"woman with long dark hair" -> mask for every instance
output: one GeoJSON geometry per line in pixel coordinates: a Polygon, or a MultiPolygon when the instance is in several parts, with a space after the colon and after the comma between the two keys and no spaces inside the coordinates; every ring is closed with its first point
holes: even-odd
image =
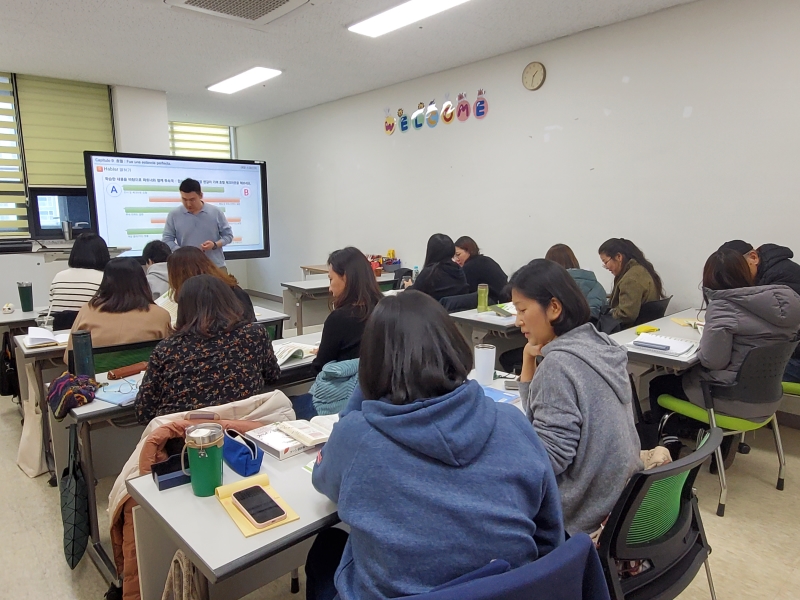
{"type": "Polygon", "coordinates": [[[598,251],[604,267],[614,275],[614,285],[610,301],[611,315],[626,327],[632,325],[638,317],[642,304],[655,301],[664,297],[662,281],[652,264],[646,259],[642,251],[632,241],[622,238],[611,238],[602,244],[598,251]]]}
{"type": "MultiPolygon", "coordinates": [[[[107,264],[97,293],[80,309],[70,331],[87,330],[91,332],[93,347],[103,347],[165,338],[170,333],[170,318],[168,312],[154,304],[150,288],[143,270],[136,259],[128,257],[111,259],[107,264]]],[[[72,349],[72,337],[70,336],[67,347],[67,352],[72,349]]]]}
{"type": "Polygon", "coordinates": [[[492,557],[501,556],[515,568],[545,555],[562,543],[564,538],[558,489],[545,448],[518,408],[489,400],[478,383],[466,378],[473,365],[472,351],[444,309],[431,298],[414,290],[385,299],[374,309],[363,335],[359,382],[366,400],[339,420],[317,459],[312,476],[313,486],[337,504],[340,519],[349,526],[350,534],[333,528],[319,534],[306,560],[307,599],[330,600],[338,593],[342,600],[403,597],[421,594],[487,564],[492,557]]]}
{"type": "MultiPolygon", "coordinates": [[[[665,375],[654,379],[650,384],[650,413],[647,420],[655,425],[666,412],[658,403],[658,397],[665,393],[690,402],[705,409],[701,385],[702,379],[724,384],[733,383],[748,351],[755,348],[794,339],[800,327],[800,297],[789,287],[782,285],[754,286],[752,273],[744,256],[736,250],[723,249],[715,252],[707,259],[703,271],[703,292],[708,305],[705,315],[705,323],[697,354],[700,364],[682,375],[665,375]]],[[[770,417],[778,406],[743,402],[735,400],[715,399],[716,410],[724,414],[730,411],[737,416],[754,420],[770,417]]],[[[731,437],[727,435],[723,442],[723,456],[729,451],[731,437]]],[[[675,432],[670,426],[668,432],[675,432]]]]}
{"type": "Polygon", "coordinates": [[[184,281],[177,298],[178,312],[175,334],[161,342],[154,350],[135,400],[135,412],[140,423],[146,423],[157,416],[223,404],[247,398],[262,391],[266,384],[276,381],[281,375],[266,328],[243,319],[236,297],[230,287],[219,278],[212,275],[199,275],[184,281]]]}
{"type": "Polygon", "coordinates": [[[520,377],[520,394],[525,412],[545,446],[558,481],[563,507],[565,528],[569,534],[595,532],[610,513],[631,475],[642,468],[639,439],[634,425],[631,390],[627,370],[627,352],[605,334],[598,332],[589,321],[590,313],[586,299],[574,280],[563,267],[547,260],[537,259],[520,269],[511,277],[512,301],[517,311],[517,324],[528,341],[524,349],[522,371],[520,377]]]}
{"type": "Polygon", "coordinates": [[[235,277],[222,270],[209,259],[203,251],[196,247],[186,246],[175,250],[167,259],[169,285],[173,299],[179,295],[183,283],[192,277],[203,274],[212,276],[229,286],[241,305],[244,320],[248,322],[256,322],[255,313],[252,302],[249,296],[239,285],[235,277]]]}
{"type": "Polygon", "coordinates": [[[438,301],[445,297],[461,295],[469,293],[469,288],[466,278],[462,269],[454,260],[456,249],[453,240],[445,234],[434,234],[428,239],[424,267],[413,284],[407,287],[428,294],[438,301]]]}
{"type": "MultiPolygon", "coordinates": [[[[311,365],[318,375],[326,365],[359,359],[361,339],[366,322],[376,305],[383,298],[368,260],[361,251],[353,247],[347,247],[331,253],[327,261],[330,290],[333,300],[333,309],[326,319],[323,328],[321,342],[311,365]]],[[[291,399],[298,418],[307,419],[319,414],[333,414],[343,407],[349,393],[334,393],[329,386],[327,397],[329,402],[320,401],[325,394],[304,394],[291,399]]],[[[347,372],[352,377],[357,372],[357,364],[352,364],[347,372]]],[[[354,379],[347,389],[350,393],[355,384],[354,379]]],[[[343,372],[338,379],[345,377],[343,372]]]]}
{"type": "Polygon", "coordinates": [[[74,241],[68,261],[68,268],[56,274],[51,284],[50,291],[50,310],[54,313],[65,311],[77,311],[82,307],[93,297],[100,285],[103,278],[103,272],[110,259],[108,248],[102,237],[92,233],[82,233],[74,241]]]}
{"type": "Polygon", "coordinates": [[[485,284],[489,286],[489,296],[494,303],[505,299],[504,290],[508,280],[507,274],[501,268],[498,263],[491,258],[481,253],[477,243],[470,236],[462,236],[455,241],[455,262],[462,268],[469,287],[468,293],[477,292],[478,285],[485,284]]]}

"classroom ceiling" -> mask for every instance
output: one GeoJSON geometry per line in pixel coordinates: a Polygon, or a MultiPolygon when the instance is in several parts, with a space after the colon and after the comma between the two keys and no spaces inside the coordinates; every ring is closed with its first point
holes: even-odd
{"type": "Polygon", "coordinates": [[[168,5],[161,0],[0,0],[0,70],[22,73],[162,90],[167,91],[169,120],[237,125],[251,123],[470,63],[589,29],[620,22],[693,0],[474,0],[374,40],[349,32],[346,27],[396,5],[403,0],[313,0],[273,22],[263,32],[168,5]],[[257,65],[283,70],[282,76],[231,96],[206,91],[206,87],[257,65]]]}

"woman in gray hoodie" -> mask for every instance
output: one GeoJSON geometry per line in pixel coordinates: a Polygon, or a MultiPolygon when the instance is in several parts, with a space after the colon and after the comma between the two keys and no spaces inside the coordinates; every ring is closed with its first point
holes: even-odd
{"type": "Polygon", "coordinates": [[[627,352],[606,335],[598,332],[589,321],[590,312],[586,299],[574,280],[563,267],[547,260],[538,259],[521,268],[511,277],[512,300],[517,310],[517,324],[528,341],[524,349],[520,393],[525,411],[546,449],[555,473],[562,501],[565,530],[572,533],[596,531],[613,508],[631,475],[642,469],[639,440],[633,420],[631,390],[627,372],[627,352]]]}
{"type": "MultiPolygon", "coordinates": [[[[708,304],[705,317],[705,324],[698,351],[700,365],[681,375],[668,375],[654,379],[650,385],[650,404],[655,423],[666,412],[657,403],[658,395],[669,394],[705,408],[700,380],[724,383],[733,383],[748,351],[753,348],[795,339],[800,328],[800,296],[789,287],[782,285],[753,286],[753,278],[745,258],[736,250],[722,249],[709,256],[704,267],[703,278],[704,295],[708,304]]],[[[718,412],[756,421],[769,417],[777,410],[779,402],[771,405],[747,403],[735,400],[714,400],[718,412]]],[[[731,438],[725,440],[729,446],[731,438]]]]}

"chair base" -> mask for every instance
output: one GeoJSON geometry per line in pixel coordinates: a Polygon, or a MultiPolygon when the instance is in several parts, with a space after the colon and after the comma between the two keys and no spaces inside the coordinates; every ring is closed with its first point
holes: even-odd
{"type": "Polygon", "coordinates": [[[725,511],[725,504],[720,503],[718,506],[716,513],[718,517],[724,517],[725,511]]]}
{"type": "Polygon", "coordinates": [[[782,491],[784,490],[784,478],[779,478],[777,482],[776,489],[782,491]]]}

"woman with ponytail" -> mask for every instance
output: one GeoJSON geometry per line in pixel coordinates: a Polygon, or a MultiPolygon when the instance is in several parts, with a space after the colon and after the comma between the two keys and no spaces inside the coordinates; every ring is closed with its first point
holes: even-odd
{"type": "Polygon", "coordinates": [[[602,244],[598,251],[604,267],[614,275],[614,284],[610,301],[611,315],[625,326],[632,325],[638,317],[642,304],[658,300],[664,297],[661,278],[639,248],[629,240],[621,238],[611,238],[602,244]]]}

